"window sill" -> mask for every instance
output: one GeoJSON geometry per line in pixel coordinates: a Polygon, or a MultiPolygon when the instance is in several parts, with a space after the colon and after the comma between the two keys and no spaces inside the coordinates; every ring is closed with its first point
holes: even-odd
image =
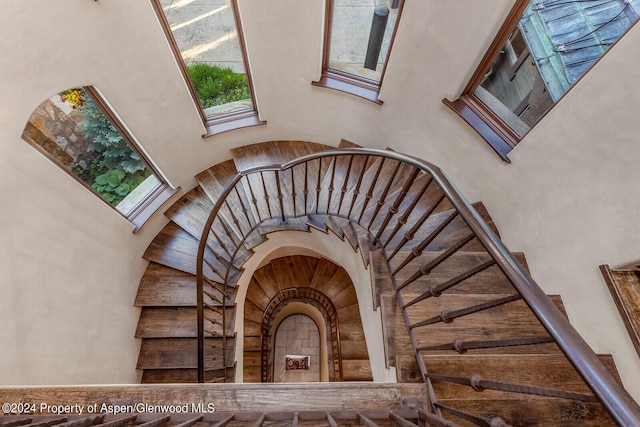
{"type": "Polygon", "coordinates": [[[206,134],[202,136],[205,138],[210,137],[218,134],[246,127],[266,124],[266,121],[262,121],[258,116],[257,111],[254,110],[250,111],[237,113],[209,120],[205,125],[206,129],[206,134]]]}
{"type": "Polygon", "coordinates": [[[312,85],[336,90],[358,96],[380,105],[384,102],[378,98],[379,94],[379,86],[372,83],[365,82],[345,75],[329,72],[324,72],[320,80],[312,82],[312,85]]]}
{"type": "Polygon", "coordinates": [[[149,218],[171,197],[180,190],[180,187],[176,188],[175,189],[166,184],[162,184],[155,189],[150,195],[127,216],[127,218],[134,226],[133,233],[138,233],[139,231],[149,218]]]}
{"type": "Polygon", "coordinates": [[[469,96],[463,96],[453,101],[445,98],[441,101],[462,118],[487,142],[500,157],[504,162],[511,163],[507,156],[510,152],[518,143],[519,139],[506,129],[504,125],[486,112],[479,104],[476,100],[469,96]]]}

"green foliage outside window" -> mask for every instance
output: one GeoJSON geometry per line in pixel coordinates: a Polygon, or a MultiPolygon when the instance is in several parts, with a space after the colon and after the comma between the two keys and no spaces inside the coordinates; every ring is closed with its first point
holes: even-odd
{"type": "Polygon", "coordinates": [[[244,74],[234,72],[232,69],[204,63],[194,63],[187,65],[187,68],[190,78],[203,108],[207,108],[241,100],[250,99],[250,94],[247,79],[244,74]]]}
{"type": "Polygon", "coordinates": [[[122,200],[152,173],[137,154],[90,97],[86,93],[81,105],[75,104],[81,112],[83,121],[78,125],[78,130],[82,132],[89,143],[88,152],[91,158],[87,167],[83,168],[76,164],[72,166],[72,171],[99,193],[105,200],[114,206],[118,205],[122,200]]]}

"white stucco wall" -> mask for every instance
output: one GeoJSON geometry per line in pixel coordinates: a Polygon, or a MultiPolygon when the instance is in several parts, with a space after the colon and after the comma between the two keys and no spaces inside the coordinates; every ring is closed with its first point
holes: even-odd
{"type": "Polygon", "coordinates": [[[635,86],[640,64],[640,27],[636,27],[554,108],[511,155],[512,164],[504,164],[467,125],[439,102],[444,97],[455,98],[467,81],[514,1],[407,1],[381,93],[382,106],[345,94],[309,85],[320,74],[323,0],[239,0],[260,113],[267,125],[227,133],[203,140],[204,130],[151,7],[147,0],[29,0],[4,0],[0,17],[0,45],[3,53],[0,71],[0,186],[4,198],[0,212],[0,351],[0,384],[124,383],[138,381],[135,369],[138,342],[133,338],[138,312],[133,306],[137,283],[146,266],[140,255],[165,221],[160,214],[135,235],[126,221],[19,138],[31,111],[48,96],[71,86],[93,84],[101,91],[171,184],[188,189],[194,185],[193,174],[229,157],[229,147],[273,139],[304,139],[336,146],[341,137],[376,149],[388,146],[439,164],[471,200],[483,200],[495,219],[507,244],[514,250],[525,251],[534,277],[547,292],[562,293],[570,318],[597,352],[613,352],[626,385],[640,398],[640,365],[596,267],[602,263],[616,264],[638,258],[640,201],[634,197],[640,152],[635,117],[640,101],[640,93],[635,86]]]}

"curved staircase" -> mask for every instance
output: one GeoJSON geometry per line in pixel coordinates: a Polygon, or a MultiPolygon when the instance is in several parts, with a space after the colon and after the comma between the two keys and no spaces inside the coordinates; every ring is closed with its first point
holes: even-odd
{"type": "Polygon", "coordinates": [[[277,325],[266,324],[289,302],[302,302],[323,309],[322,305],[329,303],[329,310],[335,313],[331,322],[331,312],[324,316],[334,337],[330,365],[336,367],[329,375],[331,381],[369,381],[373,380],[355,288],[346,270],[327,259],[298,255],[277,258],[255,271],[249,285],[244,304],[244,382],[273,382],[271,372],[273,362],[269,354],[264,354],[263,349],[268,351],[277,325]],[[301,291],[292,293],[291,288],[296,288],[301,291]]]}
{"type": "MultiPolygon", "coordinates": [[[[431,405],[419,418],[431,425],[616,425],[609,415],[524,300],[475,229],[457,207],[456,202],[436,183],[436,179],[411,163],[377,155],[358,155],[357,150],[319,159],[312,155],[333,147],[297,141],[274,141],[232,149],[233,158],[196,175],[197,185],[164,213],[171,219],[143,255],[150,263],[140,285],[135,305],[143,307],[136,336],[143,340],[137,367],[143,371],[142,382],[196,382],[198,378],[197,259],[201,235],[207,237],[202,252],[204,359],[205,382],[231,382],[235,379],[234,360],[243,356],[235,354],[235,304],[254,305],[245,312],[245,327],[265,313],[270,300],[289,285],[265,283],[266,271],[257,270],[252,281],[262,291],[248,294],[247,301],[235,301],[237,281],[254,248],[268,238],[268,234],[282,230],[308,231],[313,228],[348,241],[371,272],[375,309],[381,310],[387,365],[397,368],[398,382],[425,382],[431,405]],[[309,154],[309,158],[284,170],[280,165],[309,154]]],[[[273,261],[262,269],[281,269],[307,277],[296,286],[311,284],[323,261],[294,258],[273,261]],[[301,261],[308,262],[309,271],[290,266],[301,261]]],[[[482,203],[475,203],[472,215],[497,234],[496,228],[482,203]]],[[[609,370],[617,376],[611,356],[599,356],[609,370]]],[[[523,254],[511,254],[523,267],[515,266],[519,271],[527,269],[523,254]]],[[[563,313],[561,297],[551,296],[552,303],[563,313]]],[[[356,145],[342,140],[340,148],[352,148],[356,145]]]]}

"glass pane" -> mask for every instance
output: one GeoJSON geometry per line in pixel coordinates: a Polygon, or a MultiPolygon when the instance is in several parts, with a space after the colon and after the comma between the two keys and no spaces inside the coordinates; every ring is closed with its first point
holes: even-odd
{"type": "Polygon", "coordinates": [[[372,0],[334,0],[329,59],[329,69],[345,72],[358,77],[379,82],[389,50],[391,37],[396,24],[399,8],[395,7],[398,2],[393,0],[391,5],[387,2],[372,0]],[[373,48],[367,53],[370,43],[373,48]],[[376,47],[380,48],[378,56],[376,47]],[[374,43],[377,39],[380,43],[374,43]]]}
{"type": "Polygon", "coordinates": [[[244,63],[241,51],[232,8],[229,0],[161,0],[161,4],[175,40],[188,70],[191,80],[207,118],[212,118],[235,112],[253,109],[244,63]]]}
{"type": "Polygon", "coordinates": [[[109,120],[102,112],[88,93],[82,88],[73,88],[55,95],[43,102],[32,114],[23,133],[23,138],[45,151],[62,167],[79,178],[119,211],[126,216],[148,195],[161,183],[109,120]]]}
{"type": "Polygon", "coordinates": [[[528,131],[553,105],[606,51],[638,18],[640,0],[621,1],[603,0],[577,1],[565,0],[537,0],[530,3],[516,27],[486,72],[484,79],[474,93],[477,97],[520,137],[524,136],[528,131]]]}

